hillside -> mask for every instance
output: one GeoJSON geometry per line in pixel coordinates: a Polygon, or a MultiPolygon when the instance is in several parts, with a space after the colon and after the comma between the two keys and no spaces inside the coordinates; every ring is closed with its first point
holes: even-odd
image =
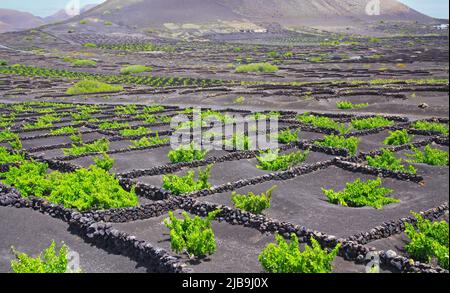
{"type": "Polygon", "coordinates": [[[302,25],[321,22],[326,18],[327,22],[347,20],[348,22],[384,19],[409,20],[424,22],[428,22],[432,19],[394,0],[381,0],[381,16],[367,16],[366,11],[367,0],[257,0],[124,0],[110,0],[84,14],[83,17],[96,17],[117,23],[117,24],[142,28],[167,26],[167,24],[201,24],[227,21],[261,23],[276,23],[284,25],[302,25]]]}
{"type": "MultiPolygon", "coordinates": [[[[68,19],[72,17],[71,16],[67,14],[65,10],[63,9],[61,10],[60,10],[54,14],[44,18],[44,21],[47,23],[53,23],[63,21],[68,19]]],[[[95,7],[97,5],[93,4],[90,4],[85,6],[81,9],[81,13],[85,12],[95,7]]]]}
{"type": "Polygon", "coordinates": [[[40,18],[35,16],[30,13],[24,12],[8,9],[4,9],[0,8],[0,33],[8,31],[14,31],[32,28],[37,27],[44,24],[44,21],[40,18]]]}

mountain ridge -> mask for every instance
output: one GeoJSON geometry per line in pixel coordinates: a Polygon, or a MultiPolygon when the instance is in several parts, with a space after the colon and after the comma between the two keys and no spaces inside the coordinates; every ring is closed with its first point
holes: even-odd
{"type": "Polygon", "coordinates": [[[356,18],[364,20],[377,19],[392,19],[422,21],[432,21],[432,18],[418,12],[395,0],[381,0],[380,16],[370,16],[365,13],[368,0],[272,0],[155,0],[109,0],[84,14],[90,17],[100,17],[112,21],[120,22],[128,26],[162,25],[168,22],[203,23],[214,20],[231,21],[259,21],[286,24],[302,24],[320,18],[323,22],[323,17],[340,18],[356,18]]]}

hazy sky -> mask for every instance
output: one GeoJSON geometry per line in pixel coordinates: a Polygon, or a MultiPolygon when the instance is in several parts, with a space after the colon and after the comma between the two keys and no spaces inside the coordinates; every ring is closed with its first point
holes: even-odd
{"type": "MultiPolygon", "coordinates": [[[[27,11],[39,16],[48,16],[64,8],[70,0],[0,0],[0,8],[9,8],[23,11],[27,11]]],[[[449,18],[449,0],[400,0],[400,1],[421,12],[434,17],[443,18],[449,18]]],[[[88,4],[101,3],[106,0],[81,0],[81,7],[88,4]]]]}
{"type": "MultiPolygon", "coordinates": [[[[0,8],[8,8],[23,11],[30,12],[35,15],[43,17],[49,16],[66,7],[70,0],[0,0],[0,8]]],[[[80,0],[80,6],[82,7],[88,4],[98,4],[103,2],[106,0],[80,0]]]]}
{"type": "Polygon", "coordinates": [[[400,1],[417,10],[425,14],[438,18],[442,18],[449,19],[449,0],[400,0],[400,1]]]}

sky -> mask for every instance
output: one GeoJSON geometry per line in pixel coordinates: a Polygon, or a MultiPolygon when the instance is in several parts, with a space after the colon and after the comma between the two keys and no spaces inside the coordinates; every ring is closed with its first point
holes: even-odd
{"type": "MultiPolygon", "coordinates": [[[[0,0],[0,8],[7,8],[12,9],[29,12],[37,16],[45,17],[52,15],[60,10],[65,8],[66,6],[72,0],[0,0]]],[[[82,7],[89,4],[100,4],[106,0],[80,0],[80,6],[82,7]]]]}
{"type": "MultiPolygon", "coordinates": [[[[38,16],[45,17],[51,15],[64,8],[70,0],[0,0],[0,8],[7,8],[30,12],[38,16]]],[[[428,15],[439,18],[449,18],[449,0],[398,0],[417,10],[428,15]]],[[[88,4],[98,4],[103,2],[106,0],[79,0],[82,7],[88,4]]]]}
{"type": "Polygon", "coordinates": [[[449,19],[449,0],[401,0],[399,1],[423,13],[436,18],[449,19]]]}

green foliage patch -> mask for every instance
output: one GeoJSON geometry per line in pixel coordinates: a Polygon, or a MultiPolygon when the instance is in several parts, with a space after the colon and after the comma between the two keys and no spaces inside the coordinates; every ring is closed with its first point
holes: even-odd
{"type": "MultiPolygon", "coordinates": [[[[36,76],[48,78],[63,78],[77,80],[93,80],[108,84],[130,84],[145,85],[159,88],[169,86],[190,86],[190,85],[202,87],[210,85],[220,85],[225,83],[221,80],[200,79],[177,77],[145,76],[125,75],[117,75],[94,73],[78,71],[72,71],[57,69],[52,69],[29,66],[19,64],[12,66],[0,66],[0,74],[27,76],[36,76]]],[[[82,93],[86,93],[86,89],[98,91],[99,86],[88,86],[82,88],[82,93]]],[[[73,89],[74,94],[78,93],[78,89],[73,89]]],[[[100,87],[102,90],[104,87],[100,87]]]]}
{"type": "Polygon", "coordinates": [[[361,207],[370,206],[380,210],[385,205],[401,202],[397,199],[386,197],[386,195],[392,193],[393,190],[381,187],[382,183],[381,178],[377,178],[379,179],[363,181],[359,179],[351,183],[347,183],[346,187],[343,191],[337,192],[330,190],[322,189],[323,192],[327,197],[330,203],[352,207],[361,207]]]}
{"type": "Polygon", "coordinates": [[[68,173],[61,173],[56,171],[48,173],[48,164],[30,162],[25,162],[17,167],[13,167],[7,172],[3,173],[4,183],[18,189],[23,197],[27,197],[31,195],[42,198],[56,204],[61,204],[66,208],[74,208],[80,211],[85,211],[93,209],[104,209],[128,207],[133,207],[138,204],[138,200],[134,190],[128,192],[123,189],[116,178],[104,170],[96,166],[92,166],[88,169],[79,169],[74,172],[68,173]]]}
{"type": "Polygon", "coordinates": [[[211,184],[208,182],[213,165],[210,165],[203,170],[199,170],[198,175],[198,180],[194,180],[196,175],[194,171],[188,171],[185,176],[171,175],[163,175],[163,188],[170,191],[176,195],[180,195],[197,191],[210,188],[211,184]]]}
{"type": "Polygon", "coordinates": [[[268,63],[253,63],[255,64],[251,64],[241,65],[236,68],[236,72],[239,73],[259,72],[265,72],[267,73],[276,72],[280,69],[276,66],[268,63]]]}
{"type": "Polygon", "coordinates": [[[108,154],[104,153],[103,155],[102,153],[102,157],[97,157],[93,159],[95,164],[98,168],[102,169],[108,172],[113,168],[115,161],[113,158],[111,158],[108,154]]]}
{"type": "Polygon", "coordinates": [[[123,115],[132,115],[136,114],[138,110],[137,106],[132,104],[130,104],[126,105],[116,106],[114,110],[116,115],[120,116],[123,115]]]}
{"type": "Polygon", "coordinates": [[[444,221],[436,222],[432,222],[429,220],[425,219],[419,214],[414,214],[417,220],[416,227],[409,223],[406,223],[406,228],[405,233],[411,241],[404,247],[408,254],[416,260],[427,263],[431,263],[433,259],[436,259],[439,265],[443,268],[449,270],[449,227],[448,223],[444,221]]]}
{"type": "Polygon", "coordinates": [[[269,244],[262,252],[259,256],[259,261],[266,272],[271,273],[331,273],[333,269],[332,264],[337,255],[342,244],[338,244],[330,253],[326,249],[322,249],[319,243],[313,238],[311,238],[311,242],[312,246],[306,245],[303,252],[299,249],[299,241],[297,235],[292,234],[290,244],[280,235],[276,235],[276,244],[274,243],[269,244]]]}
{"type": "Polygon", "coordinates": [[[186,146],[182,146],[175,150],[169,151],[168,156],[169,160],[173,163],[190,162],[197,160],[203,160],[207,154],[209,152],[207,151],[202,151],[200,147],[196,146],[192,143],[191,144],[186,146]]]}
{"type": "Polygon", "coordinates": [[[150,72],[153,70],[152,67],[141,65],[131,65],[129,66],[123,67],[120,71],[121,74],[126,75],[138,74],[146,72],[150,72]]]}
{"type": "Polygon", "coordinates": [[[351,155],[356,155],[360,141],[360,139],[356,137],[351,137],[347,138],[342,136],[334,135],[326,135],[323,141],[319,141],[315,142],[315,144],[327,147],[338,148],[340,148],[345,149],[349,151],[351,155]]]}
{"type": "Polygon", "coordinates": [[[71,87],[67,89],[66,94],[73,95],[77,95],[94,93],[115,92],[119,92],[123,90],[123,86],[117,85],[112,85],[98,81],[94,80],[83,80],[76,83],[71,87]]]}
{"type": "Polygon", "coordinates": [[[394,125],[394,122],[383,117],[378,116],[376,117],[361,119],[354,119],[350,122],[354,128],[358,130],[363,130],[372,129],[394,125]]]}
{"type": "Polygon", "coordinates": [[[368,103],[363,103],[355,104],[349,101],[338,101],[336,104],[337,108],[340,109],[344,110],[353,109],[358,109],[366,107],[370,106],[369,105],[368,103]]]}
{"type": "Polygon", "coordinates": [[[54,122],[57,122],[61,120],[61,119],[53,115],[49,114],[46,115],[42,116],[41,116],[37,118],[35,123],[25,123],[23,126],[24,129],[35,129],[52,127],[54,122]]]}
{"type": "Polygon", "coordinates": [[[112,122],[104,122],[99,125],[99,128],[103,130],[106,130],[117,129],[129,127],[129,125],[128,123],[124,123],[116,121],[112,122]]]}
{"type": "Polygon", "coordinates": [[[73,156],[81,155],[89,153],[101,153],[109,151],[109,147],[110,143],[108,139],[106,138],[102,138],[100,139],[95,141],[91,143],[86,144],[81,142],[80,144],[73,144],[71,148],[63,149],[64,155],[68,156],[72,155],[73,156]]]}
{"type": "Polygon", "coordinates": [[[403,129],[404,130],[391,131],[389,132],[389,136],[384,140],[384,144],[389,145],[395,145],[395,146],[407,144],[411,142],[413,138],[414,137],[409,135],[407,130],[403,129]]]}
{"type": "Polygon", "coordinates": [[[256,168],[269,171],[275,171],[286,170],[295,166],[305,161],[309,155],[309,151],[304,152],[300,151],[293,152],[285,155],[280,155],[278,150],[274,151],[270,149],[269,150],[261,152],[261,155],[256,157],[259,163],[256,168]]]}
{"type": "Polygon", "coordinates": [[[35,258],[31,257],[24,253],[19,252],[12,246],[12,251],[16,259],[11,261],[11,268],[14,273],[66,273],[68,270],[68,250],[67,246],[63,244],[60,249],[58,255],[55,250],[56,246],[55,241],[52,241],[51,245],[42,253],[35,258]]]}
{"type": "Polygon", "coordinates": [[[420,130],[430,131],[434,131],[442,134],[448,136],[449,134],[449,128],[448,124],[433,122],[421,121],[417,121],[412,124],[412,128],[420,130]]]}
{"type": "Polygon", "coordinates": [[[151,130],[150,130],[145,127],[139,127],[137,128],[131,128],[120,130],[120,135],[123,136],[127,137],[134,136],[141,136],[146,135],[151,133],[151,130]]]}
{"type": "Polygon", "coordinates": [[[369,166],[393,171],[415,174],[418,172],[412,165],[406,165],[402,159],[397,159],[394,153],[388,150],[383,149],[381,154],[377,156],[371,157],[373,156],[367,156],[367,161],[369,166]]]}
{"type": "Polygon", "coordinates": [[[5,130],[0,132],[0,142],[2,142],[6,141],[19,139],[19,135],[16,133],[14,133],[9,130],[5,130]]]}
{"type": "Polygon", "coordinates": [[[348,133],[351,129],[348,127],[343,123],[339,123],[328,117],[322,116],[318,116],[312,115],[308,113],[304,113],[304,114],[299,115],[295,118],[299,121],[304,123],[313,125],[315,127],[330,129],[333,129],[339,131],[339,133],[343,134],[348,133]]]}
{"type": "Polygon", "coordinates": [[[248,135],[242,134],[234,134],[231,139],[225,139],[223,142],[224,146],[225,146],[232,149],[246,151],[251,149],[252,147],[252,141],[248,135]]]}
{"type": "Polygon", "coordinates": [[[407,162],[414,163],[422,163],[434,166],[442,166],[449,165],[449,156],[448,152],[441,150],[432,148],[431,145],[427,145],[423,152],[416,148],[412,147],[413,154],[408,154],[406,155],[412,159],[407,162]]]}
{"type": "Polygon", "coordinates": [[[296,142],[298,139],[298,135],[299,137],[300,130],[295,130],[287,129],[280,132],[276,135],[277,138],[280,143],[287,144],[292,142],[296,142]]]}
{"type": "Polygon", "coordinates": [[[0,164],[6,164],[23,162],[25,159],[23,155],[18,153],[9,152],[6,148],[2,147],[0,147],[0,164]]]}
{"type": "Polygon", "coordinates": [[[183,220],[176,218],[173,212],[169,212],[169,218],[164,221],[166,227],[170,229],[171,249],[178,253],[186,252],[189,256],[202,257],[214,254],[217,248],[214,234],[211,223],[220,212],[219,210],[209,213],[207,218],[203,219],[197,216],[192,219],[187,212],[183,212],[183,220]]]}
{"type": "Polygon", "coordinates": [[[49,132],[53,135],[70,134],[75,134],[78,130],[72,126],[66,126],[58,129],[52,130],[49,132]]]}
{"type": "Polygon", "coordinates": [[[138,140],[133,140],[131,141],[132,145],[129,147],[134,149],[137,148],[150,147],[148,146],[167,144],[170,140],[170,138],[160,138],[159,134],[157,132],[154,137],[144,137],[138,140]]]}
{"type": "Polygon", "coordinates": [[[271,206],[272,195],[273,191],[278,187],[274,186],[262,194],[257,195],[252,192],[250,192],[246,195],[237,194],[236,192],[232,192],[231,199],[235,207],[242,210],[256,214],[260,214],[271,206]]]}

